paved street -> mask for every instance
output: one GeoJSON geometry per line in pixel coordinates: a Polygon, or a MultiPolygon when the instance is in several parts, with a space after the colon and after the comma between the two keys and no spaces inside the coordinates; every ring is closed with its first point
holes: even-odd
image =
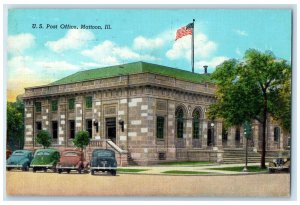
{"type": "Polygon", "coordinates": [[[115,177],[104,174],[93,176],[89,174],[83,174],[79,175],[74,173],[68,174],[46,173],[40,172],[36,173],[15,171],[6,172],[6,185],[7,195],[17,196],[16,195],[46,196],[44,195],[65,196],[288,196],[290,191],[290,174],[268,174],[234,175],[208,176],[179,176],[143,174],[126,174],[118,173],[115,177]]]}

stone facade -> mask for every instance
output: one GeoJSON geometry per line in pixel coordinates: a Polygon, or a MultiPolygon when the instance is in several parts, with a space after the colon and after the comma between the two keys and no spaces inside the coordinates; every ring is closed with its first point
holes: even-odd
{"type": "MultiPolygon", "coordinates": [[[[59,149],[73,146],[72,141],[72,133],[82,130],[90,130],[92,134],[89,149],[89,155],[93,148],[102,147],[114,148],[105,143],[109,138],[126,155],[125,165],[128,160],[140,164],[150,164],[165,160],[169,161],[180,160],[206,160],[222,162],[222,156],[223,148],[242,148],[246,145],[242,127],[240,131],[240,138],[236,134],[236,128],[229,128],[225,137],[221,121],[210,122],[206,115],[206,111],[209,105],[215,102],[214,94],[216,87],[211,83],[196,83],[180,80],[172,77],[149,73],[136,73],[138,74],[125,75],[59,85],[54,85],[26,88],[24,97],[25,107],[25,149],[35,149],[40,147],[34,140],[39,128],[47,130],[53,135],[53,146],[59,149]],[[57,100],[57,109],[53,111],[51,102],[57,100]],[[87,107],[86,100],[88,96],[92,99],[91,106],[87,107]],[[41,111],[36,111],[36,102],[41,103],[41,111]],[[70,108],[69,102],[74,100],[74,108],[70,108]],[[194,118],[195,112],[198,116],[198,122],[194,118]],[[198,132],[196,138],[192,136],[194,132],[198,132]],[[182,137],[179,132],[182,127],[182,137]],[[182,118],[178,117],[181,112],[182,118]],[[197,125],[198,130],[194,131],[197,125]]],[[[280,131],[278,140],[274,141],[274,129],[277,124],[271,124],[268,128],[267,150],[283,150],[287,145],[287,137],[280,131]]],[[[260,150],[260,129],[258,123],[253,123],[253,139],[251,146],[255,149],[260,150]]]]}

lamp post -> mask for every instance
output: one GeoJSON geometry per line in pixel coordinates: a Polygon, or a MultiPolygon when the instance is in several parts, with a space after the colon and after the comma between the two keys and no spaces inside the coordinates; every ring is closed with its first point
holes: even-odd
{"type": "Polygon", "coordinates": [[[212,142],[213,147],[215,143],[214,136],[214,124],[212,121],[211,125],[212,135],[212,140],[211,138],[212,142]]]}
{"type": "Polygon", "coordinates": [[[248,172],[247,166],[248,162],[248,141],[252,134],[251,126],[249,122],[247,121],[246,121],[243,126],[244,128],[244,135],[246,139],[246,151],[245,162],[245,166],[243,170],[243,172],[248,172]]]}

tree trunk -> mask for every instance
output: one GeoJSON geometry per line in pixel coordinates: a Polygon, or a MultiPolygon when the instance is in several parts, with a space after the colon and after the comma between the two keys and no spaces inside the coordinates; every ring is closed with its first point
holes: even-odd
{"type": "Polygon", "coordinates": [[[267,95],[265,91],[264,94],[264,103],[263,120],[263,130],[262,143],[262,147],[261,164],[261,169],[266,169],[265,163],[266,149],[266,135],[267,119],[267,95]]]}

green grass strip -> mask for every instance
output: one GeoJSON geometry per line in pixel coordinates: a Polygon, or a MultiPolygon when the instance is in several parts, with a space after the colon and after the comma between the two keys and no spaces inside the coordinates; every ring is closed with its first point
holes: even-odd
{"type": "Polygon", "coordinates": [[[168,174],[212,174],[212,172],[195,171],[188,171],[174,170],[170,170],[168,171],[163,172],[161,173],[168,174]]]}
{"type": "MultiPolygon", "coordinates": [[[[240,166],[236,167],[231,167],[215,168],[207,168],[210,170],[214,170],[227,171],[242,172],[243,172],[244,166],[240,166]]],[[[268,170],[266,169],[262,169],[258,166],[247,166],[248,172],[260,172],[268,170]]]]}
{"type": "Polygon", "coordinates": [[[213,164],[212,162],[202,161],[186,161],[182,162],[167,162],[159,163],[159,165],[167,165],[182,166],[193,166],[202,165],[206,165],[213,164]]]}
{"type": "Polygon", "coordinates": [[[148,169],[117,169],[118,172],[126,172],[135,173],[150,170],[148,169]]]}

